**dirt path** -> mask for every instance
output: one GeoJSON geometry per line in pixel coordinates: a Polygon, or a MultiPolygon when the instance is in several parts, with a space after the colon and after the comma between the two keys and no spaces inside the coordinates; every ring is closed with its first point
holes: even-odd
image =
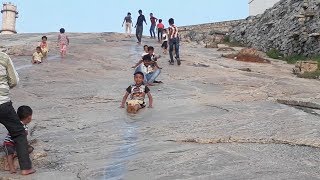
{"type": "MultiPolygon", "coordinates": [[[[130,68],[140,55],[143,47],[136,45],[134,39],[126,39],[121,35],[110,33],[100,34],[71,34],[71,52],[67,59],[61,61],[52,51],[48,61],[38,66],[30,66],[28,57],[13,57],[21,78],[21,84],[11,92],[15,108],[23,104],[29,105],[35,110],[34,120],[31,125],[32,133],[31,139],[37,139],[36,152],[45,152],[48,156],[35,160],[35,165],[38,170],[30,179],[115,179],[311,179],[320,178],[320,146],[319,136],[320,124],[319,117],[297,109],[277,103],[276,99],[291,99],[320,102],[320,81],[299,79],[290,74],[291,66],[280,62],[273,62],[269,64],[258,64],[239,62],[222,58],[215,49],[205,49],[193,44],[182,44],[182,67],[167,65],[168,57],[163,57],[159,63],[163,70],[159,78],[165,83],[151,88],[155,101],[155,108],[142,110],[138,115],[127,115],[123,109],[118,108],[125,89],[132,81],[133,70],[130,68]],[[241,71],[242,68],[250,68],[252,72],[241,71]],[[194,67],[200,63],[210,67],[194,67]]],[[[23,38],[25,42],[32,42],[38,35],[18,35],[16,40],[23,38]]],[[[157,46],[158,53],[160,45],[151,40],[146,40],[146,44],[157,46]]],[[[5,177],[22,178],[0,172],[5,177]]],[[[55,38],[56,34],[50,34],[49,40],[55,38]]],[[[1,128],[1,138],[6,130],[1,128]]]]}

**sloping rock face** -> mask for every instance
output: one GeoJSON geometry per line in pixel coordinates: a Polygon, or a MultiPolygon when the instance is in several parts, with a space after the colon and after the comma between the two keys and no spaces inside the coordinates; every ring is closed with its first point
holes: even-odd
{"type": "Polygon", "coordinates": [[[230,37],[231,41],[236,41],[249,47],[253,47],[265,52],[271,49],[276,49],[285,55],[300,54],[311,56],[320,53],[320,42],[319,44],[320,36],[320,4],[318,0],[281,0],[270,9],[266,10],[264,14],[253,17],[249,17],[238,25],[233,27],[230,32],[230,37]]]}

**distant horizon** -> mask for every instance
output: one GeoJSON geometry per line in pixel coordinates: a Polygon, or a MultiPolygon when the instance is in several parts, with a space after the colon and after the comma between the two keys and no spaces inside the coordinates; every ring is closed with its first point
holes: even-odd
{"type": "MultiPolygon", "coordinates": [[[[235,2],[234,0],[228,0],[215,2],[208,0],[204,0],[183,2],[183,8],[181,2],[165,0],[161,1],[161,5],[158,6],[159,3],[151,4],[142,0],[135,0],[135,2],[128,0],[120,0],[116,2],[107,2],[101,0],[91,4],[84,2],[80,2],[73,0],[65,2],[61,0],[50,1],[43,5],[43,1],[35,0],[31,3],[24,0],[12,0],[11,2],[17,6],[19,13],[19,17],[16,23],[16,30],[18,34],[25,33],[43,33],[58,32],[61,27],[65,28],[66,32],[83,33],[91,33],[108,32],[123,33],[124,29],[121,25],[127,12],[132,12],[133,22],[135,24],[139,9],[142,9],[146,18],[148,25],[144,27],[144,34],[148,36],[150,23],[149,18],[149,12],[153,12],[156,18],[162,18],[166,27],[168,27],[167,19],[174,18],[177,26],[189,26],[201,24],[214,23],[226,21],[245,19],[249,16],[249,9],[247,0],[239,0],[235,2]],[[173,7],[162,6],[169,4],[173,7]]],[[[135,33],[134,27],[131,33],[135,33]]]]}

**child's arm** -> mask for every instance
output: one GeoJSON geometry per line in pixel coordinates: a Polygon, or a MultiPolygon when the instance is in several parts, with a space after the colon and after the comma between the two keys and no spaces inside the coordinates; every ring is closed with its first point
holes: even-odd
{"type": "Polygon", "coordinates": [[[134,66],[132,66],[132,68],[136,68],[137,67],[144,61],[142,60],[141,60],[134,66]]]}
{"type": "Polygon", "coordinates": [[[149,99],[149,106],[147,107],[152,108],[153,108],[153,98],[150,92],[148,92],[147,95],[149,99]]]}
{"type": "Polygon", "coordinates": [[[67,42],[69,46],[70,41],[67,35],[66,37],[67,41],[67,42]]]}
{"type": "Polygon", "coordinates": [[[157,69],[163,69],[159,67],[156,61],[155,63],[155,67],[159,68],[157,69]]]}
{"type": "Polygon", "coordinates": [[[147,23],[145,18],[144,16],[144,21],[147,26],[147,23]]]}
{"type": "Polygon", "coordinates": [[[58,36],[57,46],[59,46],[60,41],[61,37],[60,33],[58,36]]]}
{"type": "Polygon", "coordinates": [[[122,24],[122,28],[126,20],[124,19],[123,23],[122,24]]]}
{"type": "Polygon", "coordinates": [[[123,98],[121,104],[120,108],[121,106],[121,108],[125,108],[125,103],[129,95],[129,94],[127,91],[123,98]]]}

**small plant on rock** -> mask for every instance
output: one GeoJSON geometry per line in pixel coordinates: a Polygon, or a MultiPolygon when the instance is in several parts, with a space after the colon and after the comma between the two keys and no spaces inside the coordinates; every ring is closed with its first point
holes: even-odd
{"type": "Polygon", "coordinates": [[[272,48],[274,49],[271,49],[268,51],[266,53],[269,58],[276,59],[281,59],[285,56],[283,54],[279,52],[279,50],[272,48]]]}

